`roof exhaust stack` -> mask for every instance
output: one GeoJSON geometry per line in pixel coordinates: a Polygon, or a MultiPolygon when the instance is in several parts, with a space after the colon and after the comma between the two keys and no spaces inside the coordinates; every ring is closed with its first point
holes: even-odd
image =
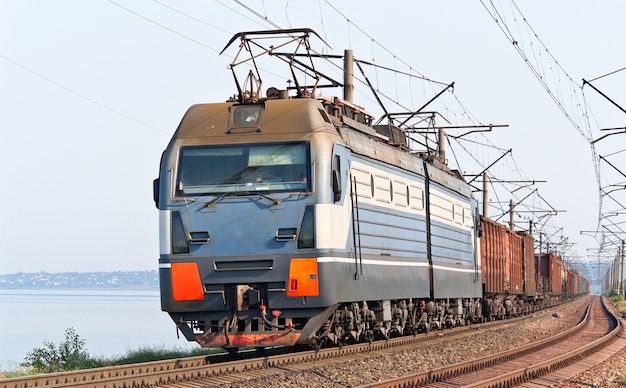
{"type": "Polygon", "coordinates": [[[445,133],[443,128],[439,128],[438,131],[438,151],[440,162],[445,165],[446,164],[445,153],[445,133]]]}

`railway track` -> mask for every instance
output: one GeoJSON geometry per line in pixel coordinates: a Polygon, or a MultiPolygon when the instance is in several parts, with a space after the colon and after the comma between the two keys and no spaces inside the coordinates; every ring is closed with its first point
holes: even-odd
{"type": "Polygon", "coordinates": [[[595,297],[590,304],[583,320],[575,327],[558,335],[518,348],[482,358],[390,380],[365,385],[361,387],[449,387],[507,387],[519,385],[550,373],[586,358],[608,345],[622,334],[623,328],[618,318],[609,311],[600,297],[595,297]]]}
{"type": "Polygon", "coordinates": [[[360,353],[371,352],[383,352],[393,348],[405,346],[412,347],[420,343],[426,343],[463,336],[476,331],[478,326],[483,330],[497,328],[511,323],[529,318],[529,315],[511,320],[494,321],[475,326],[466,326],[409,337],[392,338],[388,341],[377,341],[370,344],[359,344],[335,348],[322,349],[316,352],[312,350],[286,354],[286,349],[269,349],[263,352],[247,352],[239,353],[234,361],[232,355],[199,356],[180,359],[150,362],[125,366],[118,366],[14,378],[0,380],[0,388],[24,388],[39,387],[54,388],[69,387],[116,388],[166,386],[176,386],[179,382],[185,386],[211,378],[211,384],[225,383],[259,376],[263,370],[279,367],[285,369],[297,370],[302,364],[309,368],[313,363],[326,362],[338,362],[337,357],[350,357],[360,353]]]}
{"type": "Polygon", "coordinates": [[[491,322],[481,325],[462,327],[410,337],[394,338],[388,341],[380,341],[369,344],[360,344],[314,351],[306,351],[293,354],[272,354],[279,349],[270,349],[264,353],[252,352],[242,356],[250,359],[228,360],[226,356],[198,357],[79,371],[10,379],[0,380],[0,388],[61,387],[71,386],[76,387],[101,387],[114,388],[119,387],[180,386],[202,386],[224,384],[254,378],[273,373],[288,373],[320,366],[370,358],[390,352],[407,351],[414,350],[416,346],[433,345],[438,342],[472,335],[489,330],[497,330],[512,324],[519,324],[531,316],[508,320],[491,322]]]}

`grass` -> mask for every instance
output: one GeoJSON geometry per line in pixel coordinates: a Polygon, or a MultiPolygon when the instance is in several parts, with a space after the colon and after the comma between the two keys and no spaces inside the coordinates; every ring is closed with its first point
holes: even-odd
{"type": "Polygon", "coordinates": [[[626,300],[621,299],[614,302],[612,302],[616,308],[622,315],[626,314],[626,300]]]}
{"type": "Polygon", "coordinates": [[[607,297],[611,303],[618,311],[622,316],[626,316],[626,301],[622,296],[618,294],[613,291],[611,291],[611,292],[607,294],[607,297]]]}
{"type": "Polygon", "coordinates": [[[181,358],[206,355],[224,351],[221,349],[204,349],[200,348],[191,350],[181,350],[160,348],[148,347],[144,347],[129,352],[124,356],[111,360],[106,361],[108,364],[102,366],[117,365],[123,365],[137,363],[181,358]]]}

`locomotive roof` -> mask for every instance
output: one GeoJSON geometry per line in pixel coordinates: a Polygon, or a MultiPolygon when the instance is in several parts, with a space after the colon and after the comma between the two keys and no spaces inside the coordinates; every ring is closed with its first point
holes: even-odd
{"type": "Polygon", "coordinates": [[[471,187],[457,174],[435,160],[423,158],[421,154],[410,152],[404,140],[396,143],[392,138],[380,133],[374,128],[344,115],[334,115],[327,112],[330,107],[322,100],[306,98],[267,99],[251,104],[243,104],[232,102],[197,104],[190,107],[181,122],[174,136],[179,142],[186,145],[247,143],[254,142],[292,141],[310,139],[320,133],[337,138],[333,141],[345,143],[352,151],[365,156],[425,176],[424,161],[435,168],[428,168],[429,178],[466,197],[471,197],[471,187]],[[239,127],[234,125],[232,113],[238,106],[263,106],[263,112],[258,126],[247,126],[239,127]]]}

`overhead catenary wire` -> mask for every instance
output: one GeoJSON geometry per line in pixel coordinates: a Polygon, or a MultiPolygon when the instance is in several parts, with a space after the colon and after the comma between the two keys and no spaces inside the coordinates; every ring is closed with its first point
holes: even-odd
{"type": "Polygon", "coordinates": [[[219,53],[219,50],[204,43],[190,37],[164,25],[153,20],[143,15],[142,14],[120,4],[112,0],[106,0],[110,3],[150,23],[152,23],[177,35],[183,38],[191,41],[214,52],[219,53]]]}
{"type": "MultiPolygon", "coordinates": [[[[393,71],[395,75],[403,73],[407,75],[407,72],[402,72],[397,69],[397,62],[401,63],[405,65],[409,68],[409,74],[415,71],[419,76],[418,78],[422,79],[432,84],[446,85],[444,83],[438,82],[430,79],[421,73],[416,71],[413,67],[409,65],[397,55],[389,50],[386,46],[380,43],[362,28],[353,20],[340,11],[336,6],[329,4],[330,7],[342,17],[343,17],[347,24],[354,27],[360,32],[371,42],[372,54],[374,51],[373,47],[376,46],[381,47],[383,51],[390,55],[394,64],[394,68],[386,67],[372,61],[371,65],[378,69],[383,69],[393,71]]],[[[470,122],[475,123],[479,122],[475,117],[461,102],[455,93],[451,93],[454,97],[466,117],[471,118],[470,122]]],[[[380,92],[380,88],[378,86],[377,91],[381,96],[390,101],[395,102],[400,105],[398,98],[392,98],[385,93],[380,92]]],[[[481,162],[476,159],[472,153],[466,150],[467,155],[480,165],[485,166],[481,162]]],[[[512,157],[516,171],[525,179],[526,179],[520,171],[519,167],[512,157]]],[[[361,63],[371,64],[362,60],[361,63]]],[[[446,111],[448,111],[449,107],[445,106],[446,111]]],[[[379,83],[377,75],[377,84],[379,83]]],[[[492,145],[493,148],[499,148],[492,145]]],[[[454,160],[458,160],[456,156],[454,160]]]]}
{"type": "Polygon", "coordinates": [[[0,53],[0,58],[1,58],[26,71],[58,87],[89,102],[136,123],[169,136],[173,133],[146,123],[120,111],[105,104],[100,102],[95,99],[77,91],[36,71],[4,55],[0,53]]]}
{"type": "Polygon", "coordinates": [[[626,67],[625,67],[612,71],[608,73],[592,79],[587,82],[592,82],[608,76],[615,74],[624,70],[626,70],[626,67]]]}
{"type": "MultiPolygon", "coordinates": [[[[362,28],[358,26],[355,22],[339,10],[336,6],[329,4],[327,0],[324,1],[336,12],[343,17],[346,22],[350,25],[353,26],[372,42],[372,47],[375,45],[381,48],[393,58],[394,63],[399,62],[405,64],[409,69],[409,73],[416,71],[422,79],[429,81],[431,84],[434,83],[442,84],[444,83],[439,83],[428,78],[408,64],[397,55],[392,52],[384,45],[380,43],[362,28]]],[[[469,117],[475,117],[460,101],[456,95],[457,94],[452,93],[459,104],[463,112],[469,117]]],[[[382,93],[380,94],[392,102],[398,99],[392,99],[387,95],[382,93]]],[[[377,68],[383,68],[388,69],[390,68],[376,64],[377,68]]],[[[398,71],[397,68],[395,70],[397,75],[398,71]]],[[[519,172],[519,168],[517,165],[516,168],[519,172]]],[[[471,153],[467,154],[473,157],[471,153]]],[[[476,119],[474,123],[478,122],[476,119]]],[[[477,163],[478,160],[474,159],[477,163]]],[[[513,165],[516,165],[515,161],[513,165]]]]}
{"type": "MultiPolygon", "coordinates": [[[[595,174],[598,191],[598,213],[596,230],[601,230],[603,214],[608,211],[602,192],[602,182],[603,170],[600,162],[603,158],[599,154],[594,143],[603,138],[592,139],[590,119],[595,117],[588,104],[583,88],[586,81],[581,85],[574,81],[552,54],[532,27],[517,5],[514,0],[510,0],[512,17],[512,21],[518,28],[518,37],[513,33],[509,25],[511,21],[506,19],[501,11],[494,5],[493,1],[488,1],[489,6],[482,0],[481,3],[512,45],[522,58],[528,67],[556,104],[559,109],[581,135],[589,145],[591,158],[595,174]],[[530,34],[530,41],[532,57],[527,54],[521,32],[519,28],[519,23],[524,23],[530,34]],[[558,84],[554,86],[549,84],[544,64],[540,56],[544,51],[547,56],[549,67],[552,73],[552,78],[558,84]],[[556,87],[562,81],[569,83],[571,87],[567,89],[556,87]],[[568,108],[564,101],[568,96],[571,104],[568,108]],[[537,52],[534,45],[535,41],[540,46],[541,50],[537,52]],[[567,94],[562,92],[567,90],[567,94]]],[[[594,81],[617,73],[626,69],[623,67],[592,79],[594,81]]]]}

